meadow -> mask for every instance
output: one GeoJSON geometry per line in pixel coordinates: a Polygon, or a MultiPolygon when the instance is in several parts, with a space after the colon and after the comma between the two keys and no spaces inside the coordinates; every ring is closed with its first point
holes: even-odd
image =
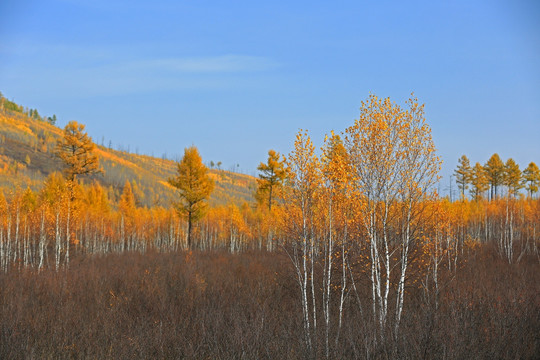
{"type": "MultiPolygon", "coordinates": [[[[125,253],[90,257],[78,256],[64,270],[25,271],[0,274],[0,358],[70,359],[75,358],[114,359],[182,358],[246,359],[293,359],[324,356],[325,348],[323,332],[316,337],[315,352],[308,354],[304,345],[301,304],[290,261],[283,252],[250,251],[239,254],[224,252],[179,251],[167,253],[125,253]]],[[[454,359],[534,359],[540,354],[540,307],[539,296],[540,273],[537,257],[527,256],[517,265],[511,265],[499,257],[494,246],[486,245],[467,252],[459,262],[457,272],[442,271],[440,275],[442,286],[437,307],[431,294],[420,287],[410,285],[399,339],[389,339],[384,343],[376,342],[372,316],[366,307],[371,291],[369,281],[360,278],[356,284],[360,297],[348,295],[340,335],[333,326],[330,332],[330,358],[418,359],[423,358],[454,359]]],[[[337,310],[339,289],[334,289],[332,308],[337,310]]]]}

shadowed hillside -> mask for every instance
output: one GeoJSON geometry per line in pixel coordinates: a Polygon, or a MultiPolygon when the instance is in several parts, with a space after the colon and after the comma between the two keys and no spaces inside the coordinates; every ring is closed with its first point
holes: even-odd
{"type": "MultiPolygon", "coordinates": [[[[4,188],[29,187],[34,190],[40,189],[43,181],[50,173],[62,170],[62,161],[55,156],[54,151],[57,140],[62,136],[62,130],[52,124],[51,118],[40,116],[36,110],[29,110],[6,99],[0,95],[0,187],[4,188]]],[[[176,173],[176,165],[175,161],[120,151],[97,145],[97,153],[100,158],[100,163],[105,173],[82,178],[85,183],[96,180],[109,189],[109,196],[114,199],[118,199],[126,181],[131,181],[138,204],[142,206],[150,206],[155,205],[168,206],[174,197],[174,189],[167,183],[167,179],[176,173]]],[[[247,175],[221,170],[211,169],[210,174],[217,184],[210,200],[210,205],[220,205],[231,203],[241,204],[245,201],[251,201],[256,184],[255,178],[247,175]]]]}

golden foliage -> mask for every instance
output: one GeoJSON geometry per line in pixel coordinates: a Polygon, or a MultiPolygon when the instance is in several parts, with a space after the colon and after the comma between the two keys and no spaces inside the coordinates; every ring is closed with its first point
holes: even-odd
{"type": "Polygon", "coordinates": [[[91,139],[84,131],[85,126],[74,121],[71,121],[65,126],[63,138],[57,142],[56,154],[62,159],[66,166],[65,170],[66,176],[69,181],[75,180],[76,176],[102,171],[99,167],[99,158],[94,152],[95,146],[91,139]]]}

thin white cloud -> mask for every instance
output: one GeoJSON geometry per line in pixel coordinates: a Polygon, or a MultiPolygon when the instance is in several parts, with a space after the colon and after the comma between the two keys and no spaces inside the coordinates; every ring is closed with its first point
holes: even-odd
{"type": "Polygon", "coordinates": [[[115,48],[95,46],[83,46],[76,44],[56,44],[38,43],[21,39],[13,39],[7,42],[0,42],[0,58],[14,61],[18,63],[39,64],[47,64],[52,71],[57,63],[59,67],[93,71],[116,70],[124,71],[130,69],[137,70],[182,73],[222,73],[266,71],[280,66],[276,62],[266,57],[237,54],[226,54],[214,56],[168,57],[147,55],[153,53],[154,50],[150,44],[124,45],[115,48]]]}
{"type": "MultiPolygon", "coordinates": [[[[34,91],[52,94],[52,96],[101,96],[129,94],[151,91],[172,90],[211,90],[255,86],[257,82],[255,73],[265,73],[280,66],[269,58],[234,54],[205,57],[169,57],[145,59],[130,58],[126,60],[117,57],[99,56],[99,61],[87,63],[80,61],[80,51],[75,51],[72,57],[66,56],[62,62],[29,63],[21,62],[0,70],[0,79],[3,72],[4,79],[21,85],[27,83],[34,91]]],[[[66,54],[65,48],[61,53],[66,54]]]]}

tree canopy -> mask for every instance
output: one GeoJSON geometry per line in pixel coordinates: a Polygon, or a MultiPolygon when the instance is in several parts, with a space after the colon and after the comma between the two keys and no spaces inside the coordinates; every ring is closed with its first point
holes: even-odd
{"type": "Polygon", "coordinates": [[[63,138],[57,141],[56,153],[59,158],[63,160],[65,166],[64,170],[67,180],[72,181],[76,179],[77,175],[81,175],[99,172],[103,172],[99,166],[99,157],[94,153],[95,145],[90,137],[84,132],[85,126],[74,121],[70,121],[64,129],[63,138]]]}
{"type": "Polygon", "coordinates": [[[214,183],[208,173],[208,169],[203,163],[197,148],[194,146],[185,149],[183,158],[177,165],[177,176],[168,180],[169,184],[178,189],[179,196],[180,200],[173,204],[179,216],[187,218],[188,222],[188,247],[191,247],[192,235],[192,225],[203,217],[207,210],[207,205],[206,201],[214,189],[214,183]]]}
{"type": "Polygon", "coordinates": [[[498,194],[498,186],[503,185],[505,173],[505,165],[498,154],[495,152],[484,166],[486,178],[489,184],[490,188],[490,199],[497,198],[498,194]]]}
{"type": "Polygon", "coordinates": [[[471,174],[471,184],[472,186],[471,193],[476,201],[477,200],[483,197],[484,192],[488,190],[489,186],[489,181],[487,177],[485,168],[481,164],[477,162],[472,169],[471,174]]]}
{"type": "Polygon", "coordinates": [[[458,161],[458,166],[454,173],[455,177],[456,177],[456,181],[461,192],[462,198],[466,197],[465,196],[465,190],[467,190],[469,185],[471,181],[471,174],[472,170],[470,165],[470,161],[464,154],[458,161]]]}
{"type": "Polygon", "coordinates": [[[508,191],[510,195],[516,196],[522,187],[521,175],[521,171],[518,164],[511,158],[509,158],[506,163],[504,167],[504,179],[503,183],[508,187],[508,191]]]}
{"type": "Polygon", "coordinates": [[[523,183],[527,185],[526,189],[531,197],[534,193],[538,192],[540,185],[540,170],[534,162],[530,162],[528,166],[523,172],[523,183]]]}
{"type": "Polygon", "coordinates": [[[257,169],[260,171],[258,182],[258,189],[255,197],[261,202],[266,202],[268,205],[268,210],[271,211],[272,204],[275,194],[276,189],[282,185],[286,175],[285,167],[282,159],[280,159],[280,154],[273,150],[269,150],[267,163],[260,163],[257,169]]]}

